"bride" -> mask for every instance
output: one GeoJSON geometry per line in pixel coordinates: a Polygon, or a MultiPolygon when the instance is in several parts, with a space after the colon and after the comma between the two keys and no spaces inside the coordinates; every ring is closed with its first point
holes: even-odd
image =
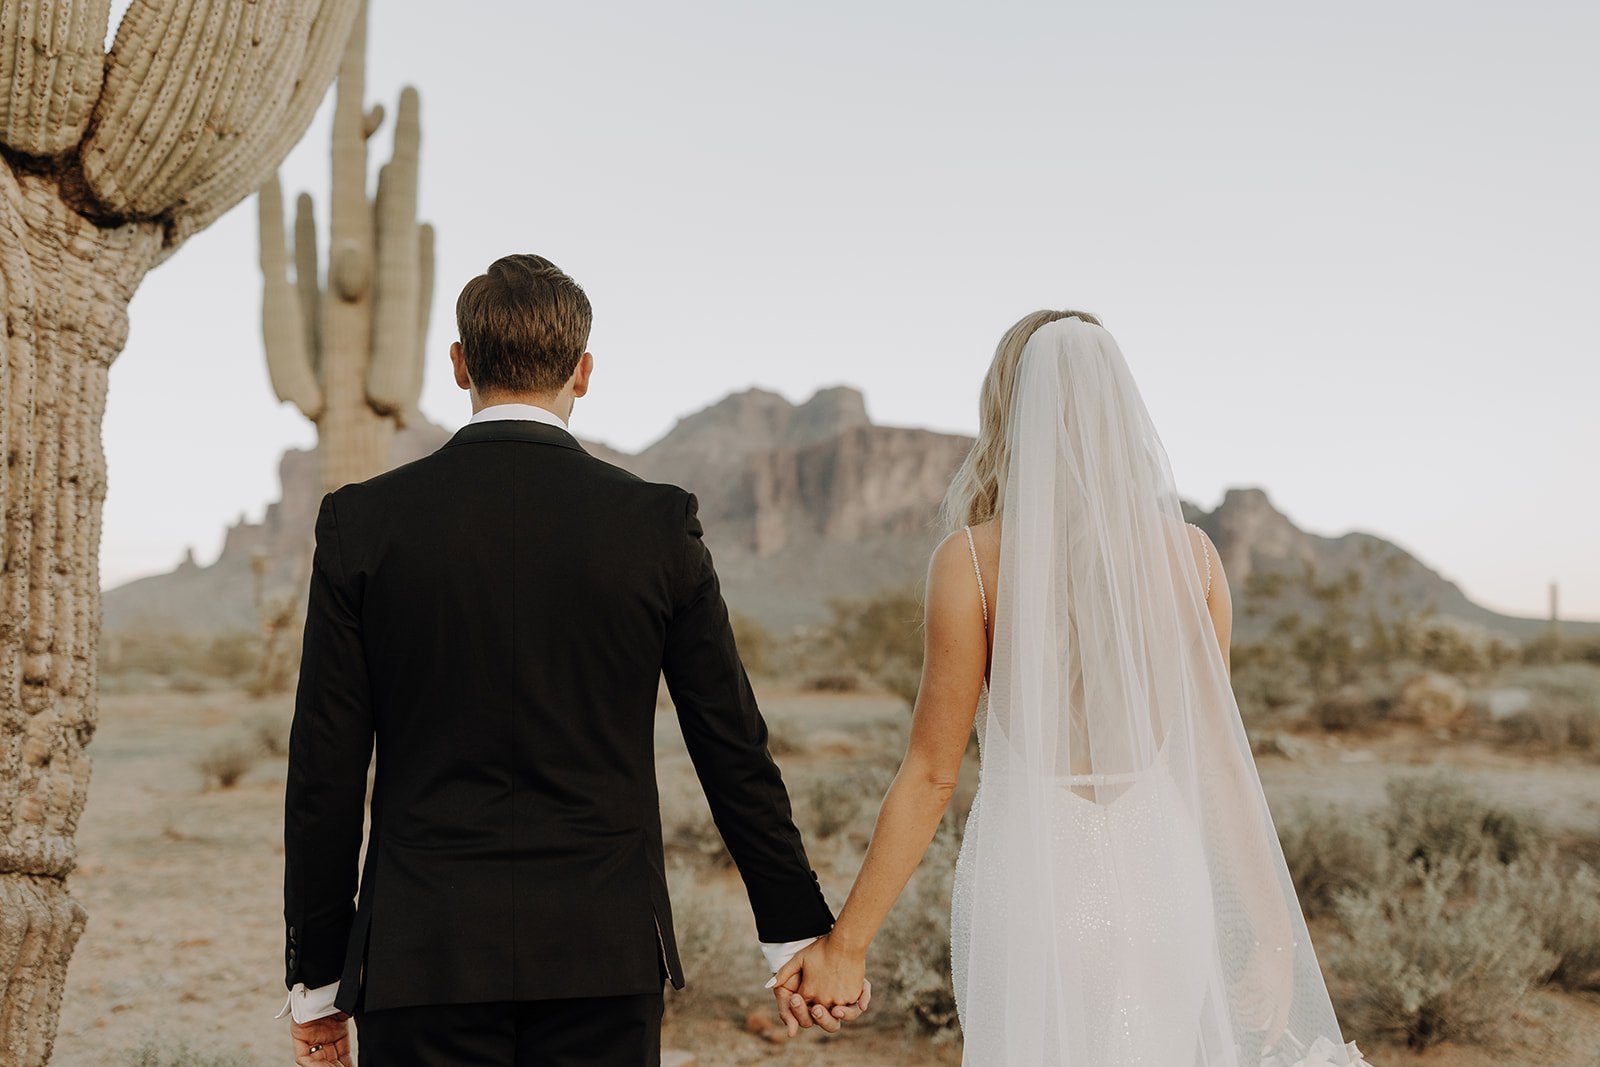
{"type": "Polygon", "coordinates": [[[1343,1042],[1274,831],[1228,680],[1231,597],[1214,547],[1204,533],[1184,522],[1167,457],[1116,342],[1091,314],[1041,310],[1004,334],[982,389],[980,434],[945,501],[951,535],[935,550],[927,583],[925,666],[906,757],[883,803],[864,864],[833,931],[798,954],[775,980],[843,1019],[862,995],[867,946],[924,855],[953,792],[976,712],[982,769],[955,873],[951,945],[953,978],[969,1067],[1368,1067],[1355,1046],[1343,1042]]]}

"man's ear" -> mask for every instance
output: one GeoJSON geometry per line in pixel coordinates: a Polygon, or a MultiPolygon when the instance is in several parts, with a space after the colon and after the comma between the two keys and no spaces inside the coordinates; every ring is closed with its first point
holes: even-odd
{"type": "Polygon", "coordinates": [[[588,390],[590,377],[593,371],[594,361],[591,353],[585,352],[581,358],[572,378],[572,393],[575,398],[585,396],[588,390]]]}
{"type": "Polygon", "coordinates": [[[450,346],[450,354],[455,380],[458,387],[464,390],[469,390],[473,387],[465,362],[463,346],[458,339],[450,346]]]}

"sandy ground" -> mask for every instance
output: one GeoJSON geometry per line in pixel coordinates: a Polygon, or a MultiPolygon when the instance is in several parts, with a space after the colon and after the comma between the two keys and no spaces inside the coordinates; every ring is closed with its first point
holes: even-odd
{"type": "MultiPolygon", "coordinates": [[[[264,757],[234,789],[206,791],[194,758],[260,714],[288,715],[288,698],[256,702],[234,692],[188,693],[107,694],[94,746],[95,774],[80,834],[81,864],[70,885],[91,916],[71,968],[55,1062],[66,1067],[117,1065],[148,1039],[217,1054],[238,1054],[247,1063],[288,1064],[285,1024],[271,1018],[281,1004],[281,807],[285,763],[264,757]]],[[[1495,796],[1541,808],[1556,824],[1592,832],[1600,827],[1600,772],[1591,764],[1535,764],[1480,746],[1449,746],[1421,734],[1368,743],[1315,741],[1298,759],[1266,758],[1260,768],[1276,809],[1296,799],[1361,803],[1380,799],[1386,779],[1436,762],[1458,767],[1495,796]]],[[[744,1031],[746,1014],[769,1004],[753,949],[754,931],[730,872],[715,887],[728,903],[728,966],[711,989],[669,1004],[666,1044],[695,1052],[698,1067],[770,1063],[864,1067],[959,1064],[959,1044],[908,1039],[892,1017],[827,1040],[810,1035],[778,1047],[744,1031]]],[[[898,753],[905,711],[891,698],[770,693],[764,702],[778,738],[799,742],[801,753],[779,756],[792,785],[839,768],[870,767],[886,777],[898,753]]],[[[1491,1051],[1442,1047],[1420,1056],[1376,1046],[1367,1050],[1381,1067],[1600,1067],[1600,997],[1540,996],[1524,1047],[1491,1051]]],[[[836,905],[853,874],[858,842],[843,840],[812,849],[836,905]]],[[[658,733],[664,794],[671,782],[687,789],[688,766],[671,714],[665,714],[658,733]]],[[[797,787],[797,807],[805,827],[805,807],[797,787]]]]}

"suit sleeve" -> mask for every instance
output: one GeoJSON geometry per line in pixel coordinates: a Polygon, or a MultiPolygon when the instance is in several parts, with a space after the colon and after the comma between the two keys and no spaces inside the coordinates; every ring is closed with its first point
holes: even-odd
{"type": "Polygon", "coordinates": [[[779,769],[767,749],[768,732],[735,646],[730,620],[709,551],[704,544],[694,495],[686,496],[681,562],[674,613],[668,627],[663,669],[691,759],[707,797],[716,824],[745,883],[761,941],[774,944],[823,935],[831,929],[833,920],[792,818],[790,803],[779,769]]]}
{"type": "Polygon", "coordinates": [[[301,663],[290,742],[285,808],[285,870],[286,986],[319,987],[339,980],[354,915],[365,807],[367,772],[373,747],[374,729],[360,625],[359,594],[343,564],[334,493],[323,498],[317,521],[301,663]]]}

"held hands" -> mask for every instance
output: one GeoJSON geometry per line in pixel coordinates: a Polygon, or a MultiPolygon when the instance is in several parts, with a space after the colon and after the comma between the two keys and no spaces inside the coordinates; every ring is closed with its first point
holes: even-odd
{"type": "Polygon", "coordinates": [[[801,1029],[816,1026],[828,1033],[837,1033],[843,1023],[857,1020],[870,1007],[871,985],[864,975],[865,956],[830,944],[826,935],[798,953],[774,977],[772,986],[781,1019],[792,1038],[801,1029]]]}
{"type": "Polygon", "coordinates": [[[347,1014],[341,1013],[304,1023],[291,1022],[291,1030],[296,1064],[300,1067],[320,1067],[331,1064],[339,1064],[345,1067],[354,1067],[355,1061],[351,1055],[347,1014]]]}

